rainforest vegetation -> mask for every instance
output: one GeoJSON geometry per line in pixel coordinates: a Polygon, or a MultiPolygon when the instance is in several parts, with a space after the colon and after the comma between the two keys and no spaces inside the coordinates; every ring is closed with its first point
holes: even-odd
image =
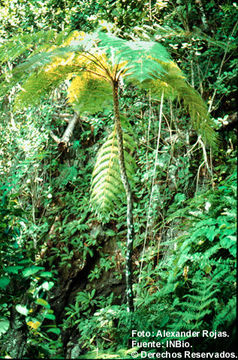
{"type": "Polygon", "coordinates": [[[238,3],[227,0],[152,0],[148,1],[120,0],[109,1],[97,0],[1,0],[0,5],[0,300],[0,359],[43,359],[224,358],[235,358],[236,324],[236,283],[237,109],[237,53],[238,3]]]}

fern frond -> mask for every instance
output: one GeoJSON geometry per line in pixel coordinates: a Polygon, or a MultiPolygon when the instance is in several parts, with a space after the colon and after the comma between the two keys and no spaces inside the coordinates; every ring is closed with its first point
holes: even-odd
{"type": "Polygon", "coordinates": [[[85,112],[89,114],[93,114],[106,108],[112,108],[112,88],[110,83],[99,76],[89,72],[85,71],[84,73],[78,76],[74,77],[68,89],[68,101],[72,104],[75,109],[81,113],[85,112]]]}
{"type": "Polygon", "coordinates": [[[55,30],[51,30],[47,31],[41,31],[31,34],[27,34],[20,36],[19,35],[8,40],[0,46],[0,63],[4,63],[8,61],[13,61],[19,57],[29,51],[27,50],[40,52],[44,49],[45,50],[50,46],[52,46],[52,44],[56,44],[62,41],[62,37],[65,37],[65,33],[63,32],[59,35],[56,34],[55,30]],[[34,48],[37,44],[37,49],[34,48]]]}
{"type": "Polygon", "coordinates": [[[170,56],[166,49],[163,46],[156,42],[150,41],[127,41],[112,35],[100,32],[98,35],[100,41],[99,46],[103,48],[106,52],[108,54],[108,58],[113,59],[114,63],[121,64],[121,63],[126,64],[124,71],[125,78],[130,81],[134,80],[142,82],[146,79],[153,78],[153,73],[162,74],[166,71],[157,60],[163,61],[165,63],[170,61],[170,56]]]}
{"type": "MultiPolygon", "coordinates": [[[[103,213],[110,212],[115,204],[116,205],[124,192],[124,188],[121,179],[118,156],[118,148],[115,128],[108,138],[107,141],[103,144],[98,153],[96,162],[92,176],[91,199],[93,206],[99,213],[103,213]]],[[[124,153],[126,170],[130,180],[133,181],[133,176],[135,169],[135,162],[131,154],[135,147],[135,143],[130,135],[124,133],[123,137],[124,141],[124,153]]]]}
{"type": "Polygon", "coordinates": [[[174,98],[178,98],[188,110],[192,125],[194,129],[197,133],[201,135],[202,139],[211,146],[215,147],[217,143],[217,138],[215,130],[213,128],[213,123],[209,115],[207,107],[205,103],[198,92],[191,86],[187,83],[185,77],[182,72],[174,62],[170,61],[162,64],[166,72],[161,76],[161,74],[155,75],[153,76],[158,78],[157,79],[144,81],[141,86],[146,89],[151,89],[153,97],[159,100],[161,96],[161,92],[164,92],[165,97],[174,98]]]}
{"type": "Polygon", "coordinates": [[[16,97],[14,107],[16,109],[20,109],[27,106],[32,105],[37,105],[40,101],[46,94],[50,94],[50,92],[56,88],[64,81],[73,73],[79,72],[78,68],[74,66],[58,66],[56,70],[52,72],[43,70],[38,73],[34,73],[28,77],[26,81],[21,84],[21,90],[16,97]]]}
{"type": "MultiPolygon", "coordinates": [[[[13,69],[13,71],[7,74],[3,74],[0,78],[0,82],[2,80],[0,91],[0,97],[5,95],[15,86],[23,81],[28,79],[29,75],[34,77],[34,81],[36,85],[36,89],[42,85],[38,80],[38,76],[43,78],[48,75],[41,73],[46,71],[47,65],[51,64],[58,59],[67,59],[72,53],[72,47],[68,47],[66,48],[58,48],[50,52],[45,52],[34,55],[30,57],[24,62],[13,69]]],[[[33,86],[33,82],[31,86],[32,91],[34,91],[33,86]]],[[[80,71],[79,67],[77,70],[80,71]]]]}
{"type": "MultiPolygon", "coordinates": [[[[32,50],[31,54],[27,59],[27,60],[15,67],[12,71],[4,73],[0,78],[1,83],[0,92],[0,97],[6,95],[13,87],[27,79],[32,75],[36,86],[36,92],[42,84],[37,80],[38,76],[43,80],[46,75],[41,73],[47,71],[58,70],[62,71],[63,66],[73,66],[77,67],[71,70],[76,73],[87,65],[87,61],[79,56],[82,52],[82,44],[80,41],[82,38],[82,34],[78,32],[68,35],[65,31],[57,34],[53,31],[50,32],[33,34],[19,39],[15,39],[11,40],[1,47],[4,54],[6,53],[6,59],[9,57],[12,61],[28,49],[32,50]],[[74,42],[76,36],[79,40],[74,42]],[[35,50],[34,47],[36,42],[37,46],[35,50]],[[21,47],[21,43],[23,43],[22,49],[21,47]],[[33,75],[37,73],[37,77],[33,75]],[[12,51],[10,49],[12,45],[12,51]]],[[[33,84],[30,80],[31,86],[31,90],[34,91],[33,84]]]]}
{"type": "Polygon", "coordinates": [[[223,303],[223,306],[218,310],[220,310],[216,316],[213,323],[213,329],[217,329],[221,327],[224,327],[224,325],[227,327],[231,324],[235,322],[237,314],[236,308],[237,302],[237,297],[235,296],[233,296],[228,302],[225,306],[223,303]]]}

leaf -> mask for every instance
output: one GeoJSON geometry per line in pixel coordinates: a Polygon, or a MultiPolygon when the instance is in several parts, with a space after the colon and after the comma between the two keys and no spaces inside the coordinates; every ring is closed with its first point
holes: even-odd
{"type": "Polygon", "coordinates": [[[53,333],[57,335],[60,335],[60,329],[58,328],[51,328],[46,331],[49,332],[53,333]]]}
{"type": "Polygon", "coordinates": [[[53,277],[53,274],[50,272],[43,272],[39,274],[39,276],[44,277],[53,277]]]}
{"type": "Polygon", "coordinates": [[[27,316],[29,311],[25,305],[17,304],[16,306],[16,310],[21,314],[25,316],[27,316]]]}
{"type": "Polygon", "coordinates": [[[197,131],[201,136],[204,141],[213,147],[216,147],[217,141],[217,136],[215,131],[213,128],[213,122],[210,117],[207,106],[198,92],[191,86],[187,83],[184,75],[177,65],[171,61],[170,62],[162,63],[161,64],[165,70],[164,74],[159,76],[155,75],[153,79],[148,78],[143,81],[140,86],[145,89],[151,89],[152,96],[156,99],[160,100],[162,91],[165,97],[172,98],[177,98],[188,110],[192,125],[195,131],[197,131]]]}
{"type": "Polygon", "coordinates": [[[1,289],[5,290],[9,283],[10,283],[10,279],[8,277],[4,276],[0,278],[0,289],[1,289]]]}
{"type": "MultiPolygon", "coordinates": [[[[92,204],[99,213],[108,213],[112,211],[114,206],[121,198],[124,193],[124,188],[121,179],[118,156],[118,151],[116,133],[115,128],[100,149],[97,155],[96,163],[92,175],[91,198],[92,204]]],[[[129,178],[132,182],[135,169],[135,162],[130,153],[134,150],[135,144],[131,136],[125,133],[124,134],[124,153],[126,170],[129,178]]]]}
{"type": "Polygon", "coordinates": [[[48,309],[50,309],[50,304],[45,300],[41,298],[39,298],[35,300],[35,303],[44,307],[48,309]]]}
{"type": "Polygon", "coordinates": [[[101,77],[94,74],[89,73],[85,71],[81,74],[77,76],[72,80],[70,85],[68,89],[68,101],[72,104],[75,109],[81,113],[93,114],[97,112],[102,111],[105,109],[111,109],[113,105],[112,100],[112,87],[109,82],[101,77]]]}
{"type": "Polygon", "coordinates": [[[54,286],[54,283],[50,281],[51,282],[46,281],[42,284],[42,288],[43,288],[48,291],[54,286]]]}
{"type": "Polygon", "coordinates": [[[44,267],[32,266],[30,267],[29,267],[23,270],[23,272],[22,272],[24,277],[28,277],[37,273],[38,271],[43,270],[44,270],[44,267]]]}
{"type": "Polygon", "coordinates": [[[29,321],[28,320],[27,325],[31,327],[32,329],[37,330],[41,324],[41,321],[40,323],[37,319],[36,321],[29,321]]]}
{"type": "Polygon", "coordinates": [[[44,315],[45,318],[51,320],[55,320],[55,318],[56,318],[54,314],[50,314],[48,313],[44,315]]]}
{"type": "Polygon", "coordinates": [[[111,229],[107,229],[105,232],[106,235],[109,236],[115,236],[116,234],[116,232],[111,229]]]}
{"type": "Polygon", "coordinates": [[[166,71],[157,60],[161,61],[166,62],[170,61],[170,56],[165,47],[157,42],[153,41],[143,41],[139,40],[135,41],[129,41],[122,39],[110,34],[103,33],[99,33],[98,36],[100,40],[99,46],[103,48],[107,52],[108,58],[113,59],[114,63],[121,64],[127,64],[123,67],[125,67],[124,74],[127,79],[142,82],[147,79],[152,78],[155,76],[159,77],[161,75],[166,71]]]}
{"type": "Polygon", "coordinates": [[[3,269],[8,273],[17,274],[19,271],[20,270],[24,268],[23,266],[9,266],[3,269]]]}
{"type": "Polygon", "coordinates": [[[9,327],[10,327],[10,323],[8,319],[4,318],[1,318],[0,321],[0,336],[8,331],[9,327]]]}

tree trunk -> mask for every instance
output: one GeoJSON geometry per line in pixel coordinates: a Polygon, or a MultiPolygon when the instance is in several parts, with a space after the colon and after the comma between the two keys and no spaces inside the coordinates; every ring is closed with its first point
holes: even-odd
{"type": "Polygon", "coordinates": [[[119,162],[121,177],[122,182],[126,193],[127,201],[127,241],[126,264],[126,294],[127,300],[128,312],[134,312],[133,296],[132,283],[133,285],[132,275],[133,277],[132,264],[133,243],[134,237],[133,212],[133,206],[132,193],[127,174],[125,164],[123,145],[123,135],[121,125],[119,110],[118,87],[118,81],[114,81],[113,86],[114,113],[114,117],[116,128],[118,147],[119,162]]]}
{"type": "Polygon", "coordinates": [[[66,129],[62,137],[60,138],[57,136],[51,131],[50,134],[53,139],[57,144],[62,146],[63,147],[67,147],[67,146],[72,135],[77,122],[78,122],[79,118],[79,114],[75,112],[75,113],[73,116],[69,121],[66,129]]]}

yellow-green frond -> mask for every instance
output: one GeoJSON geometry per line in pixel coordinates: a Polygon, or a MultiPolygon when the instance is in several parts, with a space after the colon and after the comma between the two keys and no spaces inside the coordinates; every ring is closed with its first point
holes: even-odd
{"type": "Polygon", "coordinates": [[[112,87],[110,83],[103,78],[89,72],[85,72],[78,76],[74,77],[68,89],[68,101],[72,104],[75,109],[81,113],[86,112],[84,113],[93,114],[103,110],[106,108],[112,108],[112,87]]]}
{"type": "Polygon", "coordinates": [[[43,97],[48,94],[57,87],[70,76],[78,70],[74,66],[70,66],[64,65],[66,66],[59,66],[51,71],[47,71],[44,69],[37,73],[36,72],[29,76],[25,82],[21,85],[21,89],[16,97],[15,102],[15,109],[19,109],[30,105],[34,105],[38,104],[43,97]]]}

